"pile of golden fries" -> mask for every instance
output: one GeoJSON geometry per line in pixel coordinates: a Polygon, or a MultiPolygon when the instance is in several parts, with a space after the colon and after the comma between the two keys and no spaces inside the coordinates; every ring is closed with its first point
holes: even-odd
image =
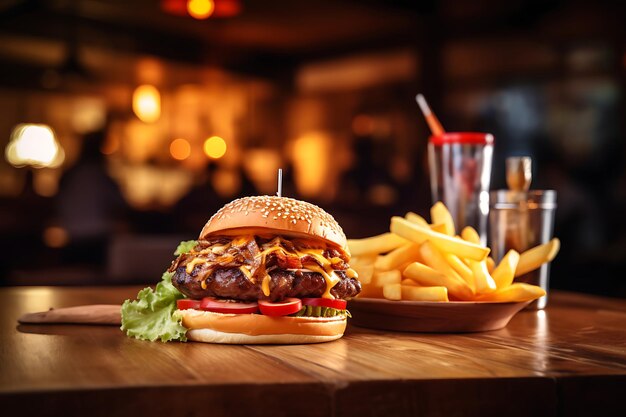
{"type": "Polygon", "coordinates": [[[521,253],[510,249],[497,266],[489,254],[491,249],[481,245],[478,233],[471,227],[466,227],[457,235],[452,217],[443,203],[437,202],[431,209],[431,224],[415,213],[409,213],[404,217],[391,217],[390,232],[368,238],[347,240],[352,257],[350,264],[358,273],[363,287],[359,297],[380,298],[391,300],[432,301],[468,301],[517,302],[533,300],[546,294],[541,287],[524,283],[514,283],[515,278],[538,268],[543,264],[553,260],[560,248],[560,242],[557,238],[521,253]]]}

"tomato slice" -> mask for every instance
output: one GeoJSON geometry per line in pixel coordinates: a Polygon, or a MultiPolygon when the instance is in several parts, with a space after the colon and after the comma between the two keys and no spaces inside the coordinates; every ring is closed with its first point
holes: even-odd
{"type": "Polygon", "coordinates": [[[201,304],[200,300],[184,299],[180,299],[178,300],[177,301],[177,307],[179,310],[192,309],[200,309],[201,304]]]}
{"type": "Polygon", "coordinates": [[[302,303],[300,299],[296,298],[287,298],[280,302],[272,302],[264,300],[259,300],[258,302],[260,310],[263,315],[272,316],[285,316],[291,314],[297,313],[302,307],[302,303]]]}
{"type": "Polygon", "coordinates": [[[201,300],[200,309],[208,311],[221,313],[240,314],[250,314],[258,312],[259,307],[257,302],[250,302],[248,303],[217,299],[213,297],[206,297],[201,300]]]}
{"type": "Polygon", "coordinates": [[[345,310],[347,306],[347,301],[339,299],[319,298],[302,298],[302,304],[304,305],[317,306],[333,308],[339,310],[345,310]]]}

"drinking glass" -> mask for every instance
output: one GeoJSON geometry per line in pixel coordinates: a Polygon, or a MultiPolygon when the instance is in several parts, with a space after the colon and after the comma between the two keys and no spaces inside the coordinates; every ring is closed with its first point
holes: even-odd
{"type": "Polygon", "coordinates": [[[489,209],[489,187],[490,183],[494,138],[492,134],[471,132],[452,132],[430,137],[428,148],[431,190],[433,203],[441,200],[446,206],[454,219],[458,233],[466,226],[471,226],[475,228],[481,237],[481,243],[486,244],[487,238],[487,224],[489,209]]]}

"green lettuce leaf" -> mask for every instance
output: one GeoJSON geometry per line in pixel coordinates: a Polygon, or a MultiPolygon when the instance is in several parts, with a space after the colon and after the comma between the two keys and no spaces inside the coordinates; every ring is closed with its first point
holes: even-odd
{"type": "Polygon", "coordinates": [[[154,291],[149,287],[145,288],[138,293],[137,300],[126,300],[122,306],[122,323],[121,330],[126,332],[128,336],[144,340],[154,341],[159,339],[163,342],[175,340],[186,341],[186,329],[182,324],[182,317],[176,312],[176,301],[185,297],[174,287],[171,281],[173,273],[165,272],[154,291]]]}
{"type": "Polygon", "coordinates": [[[188,241],[182,241],[178,246],[175,252],[174,253],[175,256],[178,256],[182,254],[190,252],[198,243],[198,241],[196,240],[192,240],[188,241]]]}

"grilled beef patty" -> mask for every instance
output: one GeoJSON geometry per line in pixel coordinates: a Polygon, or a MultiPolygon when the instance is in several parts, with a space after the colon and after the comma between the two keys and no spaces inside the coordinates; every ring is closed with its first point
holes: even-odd
{"type": "MultiPolygon", "coordinates": [[[[261,282],[252,283],[238,268],[222,269],[214,271],[206,280],[206,289],[202,288],[200,283],[195,276],[195,271],[188,275],[185,267],[177,267],[171,282],[175,287],[189,298],[198,299],[209,296],[248,301],[252,301],[260,299],[268,299],[276,301],[289,297],[303,298],[308,297],[321,297],[326,290],[326,282],[321,274],[313,272],[291,271],[277,269],[269,272],[271,278],[270,285],[270,296],[266,298],[261,289],[261,282]]],[[[361,283],[355,278],[348,278],[343,271],[334,271],[342,279],[331,289],[331,293],[335,298],[344,299],[356,296],[361,290],[361,283]]]]}

